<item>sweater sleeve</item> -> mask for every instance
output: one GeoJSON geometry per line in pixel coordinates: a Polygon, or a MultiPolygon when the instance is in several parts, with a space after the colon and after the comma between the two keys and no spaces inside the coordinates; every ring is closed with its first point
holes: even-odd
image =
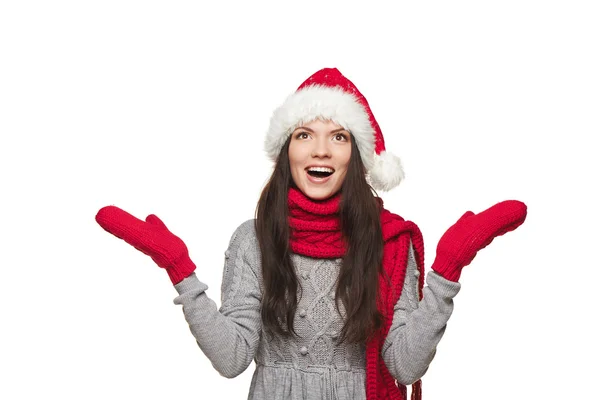
{"type": "Polygon", "coordinates": [[[426,285],[423,290],[423,298],[418,301],[418,280],[419,272],[417,268],[413,250],[411,245],[409,256],[406,276],[401,296],[394,308],[394,314],[392,324],[383,346],[382,355],[387,368],[399,383],[406,385],[412,384],[424,375],[435,355],[436,348],[444,333],[448,321],[453,311],[453,299],[460,290],[460,283],[447,280],[433,271],[429,272],[426,277],[426,285]]]}
{"type": "Polygon", "coordinates": [[[183,312],[192,333],[201,349],[211,362],[214,367],[223,377],[232,378],[242,373],[248,367],[255,355],[258,346],[261,330],[260,304],[262,295],[259,276],[260,272],[260,255],[252,219],[242,224],[233,234],[226,252],[221,291],[221,306],[218,311],[215,302],[208,297],[204,291],[209,288],[193,274],[175,286],[179,296],[175,298],[174,303],[183,305],[183,312]]]}

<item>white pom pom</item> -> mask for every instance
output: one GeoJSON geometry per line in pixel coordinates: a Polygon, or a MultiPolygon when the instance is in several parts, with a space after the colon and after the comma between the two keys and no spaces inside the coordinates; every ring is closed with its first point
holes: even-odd
{"type": "Polygon", "coordinates": [[[377,190],[388,191],[399,185],[405,176],[400,158],[386,151],[382,151],[379,155],[376,154],[374,158],[374,166],[370,172],[371,184],[377,190]]]}

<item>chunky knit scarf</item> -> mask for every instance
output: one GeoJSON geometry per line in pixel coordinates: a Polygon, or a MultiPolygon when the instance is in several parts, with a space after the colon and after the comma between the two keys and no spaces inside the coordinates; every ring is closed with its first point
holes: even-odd
{"type": "MultiPolygon", "coordinates": [[[[384,318],[384,326],[366,344],[366,365],[367,371],[366,394],[367,400],[407,400],[407,387],[397,383],[388,370],[381,355],[383,344],[392,323],[394,306],[400,297],[406,273],[409,245],[411,241],[416,255],[417,266],[420,272],[419,279],[419,295],[421,299],[424,280],[424,250],[421,232],[415,224],[383,208],[382,198],[375,198],[379,204],[384,243],[383,268],[389,279],[382,274],[379,279],[379,289],[382,295],[377,305],[384,318]]],[[[313,201],[295,188],[290,188],[288,195],[289,213],[289,220],[291,231],[290,245],[293,252],[316,258],[338,258],[344,256],[346,249],[342,237],[339,215],[340,194],[323,201],[313,201]]],[[[421,400],[421,380],[412,385],[411,400],[421,400]]]]}

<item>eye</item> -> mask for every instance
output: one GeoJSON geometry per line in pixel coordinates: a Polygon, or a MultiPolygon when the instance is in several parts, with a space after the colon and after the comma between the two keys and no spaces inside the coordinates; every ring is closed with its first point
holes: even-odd
{"type": "Polygon", "coordinates": [[[298,139],[301,139],[308,138],[308,133],[306,132],[301,132],[296,135],[297,140],[298,139]]]}
{"type": "Polygon", "coordinates": [[[341,133],[339,133],[335,135],[336,140],[341,141],[343,141],[347,140],[347,136],[341,133]]]}

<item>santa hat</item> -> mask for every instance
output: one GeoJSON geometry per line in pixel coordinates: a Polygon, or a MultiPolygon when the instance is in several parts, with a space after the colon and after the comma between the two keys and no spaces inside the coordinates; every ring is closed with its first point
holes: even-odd
{"type": "Polygon", "coordinates": [[[265,141],[265,150],[271,160],[275,161],[289,136],[297,127],[317,119],[333,121],[349,131],[353,136],[357,144],[363,164],[364,164],[373,187],[378,190],[389,191],[400,183],[404,176],[401,162],[398,157],[386,151],[383,135],[366,99],[351,81],[344,76],[335,68],[325,68],[316,72],[301,84],[296,91],[287,98],[281,106],[274,111],[265,141]]]}

